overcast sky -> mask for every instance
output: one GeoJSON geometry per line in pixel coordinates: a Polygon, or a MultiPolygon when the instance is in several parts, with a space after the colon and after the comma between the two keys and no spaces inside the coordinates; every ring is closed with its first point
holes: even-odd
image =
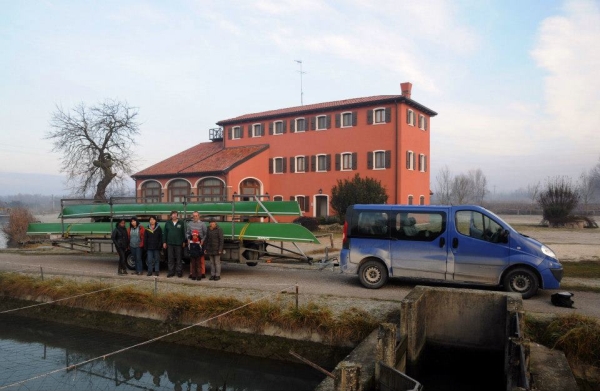
{"type": "Polygon", "coordinates": [[[303,60],[304,104],[383,94],[400,94],[400,82],[409,81],[413,83],[413,99],[439,113],[431,122],[431,185],[434,190],[437,171],[446,164],[454,174],[481,168],[488,179],[491,191],[507,192],[556,175],[577,176],[597,164],[600,151],[600,1],[473,0],[469,1],[350,0],[342,1],[297,0],[226,1],[28,1],[0,0],[0,194],[33,193],[61,193],[60,155],[51,152],[51,143],[44,139],[52,112],[59,106],[68,109],[81,102],[90,106],[108,98],[122,100],[138,108],[142,134],[134,150],[139,170],[208,139],[208,131],[217,121],[247,113],[300,105],[300,77],[296,60],[303,60]]]}

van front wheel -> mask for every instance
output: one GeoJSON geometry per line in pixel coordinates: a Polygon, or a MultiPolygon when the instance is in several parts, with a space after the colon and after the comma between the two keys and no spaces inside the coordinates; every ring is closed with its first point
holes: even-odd
{"type": "Polygon", "coordinates": [[[377,289],[383,286],[387,281],[388,277],[388,273],[387,269],[381,262],[373,260],[369,260],[362,264],[359,270],[359,279],[363,286],[370,289],[377,289]]]}
{"type": "Polygon", "coordinates": [[[536,275],[531,271],[525,268],[517,268],[511,271],[504,277],[504,289],[509,292],[521,293],[523,299],[528,299],[535,295],[537,292],[539,284],[536,275]]]}

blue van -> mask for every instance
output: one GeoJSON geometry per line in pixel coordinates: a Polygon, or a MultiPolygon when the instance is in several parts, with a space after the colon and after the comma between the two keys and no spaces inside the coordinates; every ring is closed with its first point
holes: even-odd
{"type": "Polygon", "coordinates": [[[521,293],[523,298],[531,298],[539,289],[558,289],[564,271],[554,252],[540,242],[519,233],[493,213],[480,206],[423,206],[358,204],[348,207],[343,233],[343,246],[340,256],[341,272],[358,274],[361,282],[367,288],[376,289],[384,285],[389,277],[407,277],[439,280],[456,283],[470,283],[503,286],[506,291],[521,293]]]}

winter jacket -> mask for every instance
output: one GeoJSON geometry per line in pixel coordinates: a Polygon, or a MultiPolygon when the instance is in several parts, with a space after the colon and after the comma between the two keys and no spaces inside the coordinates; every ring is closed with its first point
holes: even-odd
{"type": "Polygon", "coordinates": [[[189,256],[193,258],[197,258],[203,255],[203,249],[201,245],[200,241],[195,242],[191,240],[188,243],[189,252],[189,256]]]}
{"type": "Polygon", "coordinates": [[[144,247],[145,250],[159,250],[162,248],[163,240],[163,235],[162,230],[158,223],[155,226],[154,231],[149,225],[145,228],[144,247]]]}
{"type": "Polygon", "coordinates": [[[179,220],[174,224],[172,220],[170,220],[165,223],[163,233],[163,243],[167,243],[169,245],[176,245],[180,246],[186,242],[184,227],[184,222],[181,220],[179,220]]]}
{"type": "Polygon", "coordinates": [[[128,233],[125,227],[123,227],[117,226],[113,231],[111,237],[112,241],[117,248],[125,250],[129,245],[129,240],[128,233]]]}
{"type": "MultiPolygon", "coordinates": [[[[144,248],[145,230],[143,226],[142,225],[138,225],[139,245],[138,247],[140,248],[144,248]]],[[[130,226],[127,230],[127,232],[130,244],[130,246],[132,241],[131,238],[131,228],[130,226]]]]}
{"type": "Polygon", "coordinates": [[[191,240],[191,234],[193,230],[197,230],[199,233],[199,240],[204,241],[206,237],[207,227],[205,223],[201,221],[195,222],[193,220],[189,222],[188,221],[186,231],[186,235],[189,240],[191,240]]]}
{"type": "Polygon", "coordinates": [[[208,228],[206,238],[204,244],[205,253],[209,255],[220,255],[223,251],[224,242],[223,231],[220,226],[217,225],[214,229],[208,228]]]}

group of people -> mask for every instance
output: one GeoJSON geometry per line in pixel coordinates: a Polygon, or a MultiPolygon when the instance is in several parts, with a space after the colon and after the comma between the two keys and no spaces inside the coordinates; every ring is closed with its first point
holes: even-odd
{"type": "Polygon", "coordinates": [[[177,211],[171,211],[170,220],[165,223],[162,229],[155,217],[150,217],[148,225],[144,227],[136,217],[130,218],[129,227],[126,229],[126,219],[120,219],[112,233],[111,238],[119,256],[118,274],[122,275],[127,273],[126,257],[129,250],[135,263],[135,275],[141,275],[143,271],[143,250],[147,255],[146,262],[148,269],[147,276],[159,276],[160,250],[165,249],[167,254],[168,266],[167,278],[176,277],[183,278],[183,250],[187,246],[190,259],[190,271],[189,278],[193,280],[199,280],[206,278],[205,261],[205,255],[209,259],[211,266],[211,275],[210,280],[218,281],[221,277],[221,261],[220,257],[223,253],[224,241],[223,232],[214,219],[210,219],[208,228],[201,219],[198,212],[193,212],[191,221],[186,224],[180,220],[177,211]]]}

